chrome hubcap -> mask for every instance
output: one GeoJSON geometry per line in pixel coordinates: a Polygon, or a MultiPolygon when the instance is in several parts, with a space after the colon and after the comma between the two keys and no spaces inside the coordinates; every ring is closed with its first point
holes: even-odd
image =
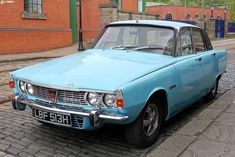
{"type": "Polygon", "coordinates": [[[158,111],[156,104],[153,103],[149,105],[146,109],[144,114],[143,125],[144,132],[146,136],[151,136],[157,128],[158,126],[158,122],[159,118],[158,111]]]}

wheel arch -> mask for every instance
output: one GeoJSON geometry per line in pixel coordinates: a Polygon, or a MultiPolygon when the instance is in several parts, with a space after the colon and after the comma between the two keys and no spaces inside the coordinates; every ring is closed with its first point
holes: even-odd
{"type": "Polygon", "coordinates": [[[160,99],[163,103],[163,114],[164,120],[165,120],[168,114],[168,106],[167,91],[165,89],[161,88],[154,90],[149,96],[146,102],[145,101],[145,106],[146,106],[149,100],[157,99],[162,98],[160,99]]]}

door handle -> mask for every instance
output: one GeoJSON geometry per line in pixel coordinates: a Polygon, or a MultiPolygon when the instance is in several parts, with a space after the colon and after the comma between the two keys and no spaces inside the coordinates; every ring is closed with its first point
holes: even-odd
{"type": "Polygon", "coordinates": [[[201,61],[202,60],[201,56],[200,58],[194,59],[197,61],[201,61]]]}
{"type": "Polygon", "coordinates": [[[211,56],[216,56],[216,53],[212,53],[211,56]]]}

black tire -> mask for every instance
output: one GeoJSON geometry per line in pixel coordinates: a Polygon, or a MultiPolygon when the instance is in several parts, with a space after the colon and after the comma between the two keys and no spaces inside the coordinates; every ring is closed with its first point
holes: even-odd
{"type": "Polygon", "coordinates": [[[219,79],[216,79],[216,80],[212,88],[209,93],[205,96],[205,100],[208,101],[214,100],[216,97],[218,91],[219,79]]]}
{"type": "Polygon", "coordinates": [[[163,105],[162,101],[158,100],[153,100],[151,99],[143,110],[137,120],[133,123],[129,125],[125,128],[125,134],[126,138],[130,144],[134,145],[140,148],[145,148],[153,144],[157,139],[160,133],[161,128],[163,120],[163,105]],[[150,115],[150,108],[152,111],[156,109],[158,117],[156,115],[152,117],[152,120],[148,120],[148,119],[150,115]],[[153,125],[151,129],[149,128],[146,131],[146,127],[151,127],[146,125],[153,125]],[[154,117],[157,122],[157,124],[156,126],[156,122],[153,121],[154,117]],[[145,125],[147,126],[144,126],[144,120],[146,124],[145,125]],[[148,124],[148,123],[152,123],[153,124],[148,124]]]}

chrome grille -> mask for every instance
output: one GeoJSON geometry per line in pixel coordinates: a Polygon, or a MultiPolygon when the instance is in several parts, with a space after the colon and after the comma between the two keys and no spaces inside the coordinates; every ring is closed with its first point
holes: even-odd
{"type": "Polygon", "coordinates": [[[73,104],[86,105],[88,104],[86,100],[84,99],[85,93],[84,91],[74,91],[62,90],[58,90],[50,88],[38,86],[37,85],[33,85],[34,92],[33,96],[37,97],[38,98],[44,100],[51,101],[50,97],[49,96],[49,91],[57,91],[57,103],[64,103],[73,104]]]}
{"type": "Polygon", "coordinates": [[[85,94],[85,92],[69,91],[63,90],[59,90],[58,93],[57,98],[57,102],[69,103],[70,104],[79,104],[83,105],[87,104],[84,98],[85,94]]]}
{"type": "Polygon", "coordinates": [[[49,88],[38,86],[33,85],[34,92],[33,96],[37,97],[38,98],[46,100],[50,100],[49,95],[49,88]]]}

